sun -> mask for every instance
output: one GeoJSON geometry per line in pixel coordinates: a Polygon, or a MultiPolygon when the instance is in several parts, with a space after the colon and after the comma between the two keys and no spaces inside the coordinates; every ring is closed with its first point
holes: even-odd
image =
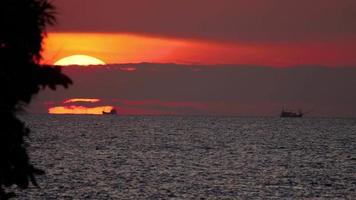
{"type": "Polygon", "coordinates": [[[61,66],[78,65],[84,66],[93,65],[103,65],[106,63],[101,60],[87,55],[73,55],[71,56],[65,57],[61,59],[54,63],[54,65],[61,66]]]}

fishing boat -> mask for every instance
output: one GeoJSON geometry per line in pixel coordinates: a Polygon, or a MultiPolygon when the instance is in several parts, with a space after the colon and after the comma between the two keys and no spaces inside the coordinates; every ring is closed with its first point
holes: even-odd
{"type": "Polygon", "coordinates": [[[112,109],[108,112],[103,111],[102,114],[105,115],[117,115],[117,113],[116,109],[112,108],[114,109],[112,109]]]}
{"type": "Polygon", "coordinates": [[[296,112],[295,111],[283,109],[281,112],[280,117],[283,118],[299,118],[303,117],[305,113],[304,113],[300,110],[296,112]]]}

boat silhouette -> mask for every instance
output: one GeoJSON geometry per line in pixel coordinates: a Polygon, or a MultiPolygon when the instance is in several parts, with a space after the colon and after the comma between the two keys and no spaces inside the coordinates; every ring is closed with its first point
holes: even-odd
{"type": "Polygon", "coordinates": [[[296,112],[295,111],[283,109],[281,112],[280,117],[283,118],[299,118],[303,117],[305,113],[304,113],[300,110],[296,112]]]}
{"type": "Polygon", "coordinates": [[[108,112],[102,111],[102,114],[105,115],[117,115],[117,113],[116,109],[112,108],[114,109],[112,109],[108,112]]]}

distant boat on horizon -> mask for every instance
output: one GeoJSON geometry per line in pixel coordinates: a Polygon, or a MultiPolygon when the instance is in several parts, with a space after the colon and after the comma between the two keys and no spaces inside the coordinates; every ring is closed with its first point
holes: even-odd
{"type": "Polygon", "coordinates": [[[281,112],[280,117],[283,118],[301,118],[303,117],[305,113],[304,113],[300,110],[297,112],[291,110],[287,110],[283,109],[281,112]]]}
{"type": "Polygon", "coordinates": [[[116,109],[112,108],[114,109],[110,109],[112,110],[108,112],[102,111],[103,116],[104,115],[117,115],[117,113],[116,109]]]}

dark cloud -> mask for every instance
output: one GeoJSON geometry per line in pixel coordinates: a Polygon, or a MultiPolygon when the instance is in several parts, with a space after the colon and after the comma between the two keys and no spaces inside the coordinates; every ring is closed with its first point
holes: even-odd
{"type": "Polygon", "coordinates": [[[59,25],[54,30],[62,31],[117,32],[128,32],[190,38],[202,38],[231,41],[261,41],[265,42],[278,41],[293,41],[321,39],[325,40],[354,37],[356,30],[356,0],[300,0],[296,1],[284,0],[160,0],[143,1],[139,0],[92,0],[78,1],[58,0],[54,2],[59,10],[59,25]]]}
{"type": "Polygon", "coordinates": [[[113,105],[129,109],[141,109],[157,111],[157,113],[204,114],[264,115],[276,115],[283,106],[313,110],[313,115],[332,116],[356,116],[356,94],[353,89],[356,84],[356,68],[335,68],[303,66],[292,68],[277,68],[227,65],[211,66],[180,65],[168,64],[152,64],[113,65],[104,67],[89,67],[85,68],[75,67],[69,67],[64,70],[76,83],[68,90],[61,90],[57,93],[46,92],[38,98],[36,111],[45,102],[61,102],[66,99],[73,98],[101,98],[105,105],[113,105]],[[122,71],[121,67],[131,67],[137,70],[132,72],[122,71]]]}

